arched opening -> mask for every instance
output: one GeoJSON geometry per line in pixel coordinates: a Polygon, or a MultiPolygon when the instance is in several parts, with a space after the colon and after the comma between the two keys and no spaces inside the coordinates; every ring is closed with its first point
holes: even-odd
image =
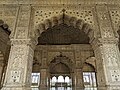
{"type": "Polygon", "coordinates": [[[57,82],[57,78],[55,76],[53,77],[52,77],[51,81],[52,83],[56,83],[57,82]]]}
{"type": "Polygon", "coordinates": [[[84,63],[83,70],[83,76],[84,86],[87,88],[96,88],[97,86],[96,72],[94,66],[88,63],[84,63]]]}
{"type": "Polygon", "coordinates": [[[68,83],[70,82],[70,79],[67,75],[65,78],[65,82],[68,83]]]}
{"type": "Polygon", "coordinates": [[[62,83],[65,82],[64,77],[63,76],[59,76],[58,78],[58,82],[62,83]]]}
{"type": "Polygon", "coordinates": [[[51,90],[56,89],[61,89],[70,88],[72,85],[70,78],[71,74],[71,69],[69,65],[71,65],[70,59],[68,57],[64,56],[61,54],[60,55],[54,58],[50,63],[49,70],[50,68],[49,72],[50,70],[50,75],[52,78],[51,85],[50,83],[51,90]]]}
{"type": "MultiPolygon", "coordinates": [[[[38,25],[38,27],[35,32],[36,37],[38,37],[38,43],[35,50],[35,57],[34,61],[36,62],[37,66],[36,68],[39,68],[40,78],[40,82],[38,87],[42,89],[46,87],[46,86],[50,88],[52,90],[56,88],[58,89],[60,88],[64,90],[65,89],[72,89],[73,86],[75,89],[77,83],[75,79],[79,79],[79,77],[76,77],[75,73],[78,73],[75,71],[79,68],[80,70],[83,66],[84,61],[81,61],[80,57],[81,58],[85,60],[86,58],[86,57],[93,56],[94,54],[90,44],[90,42],[93,38],[94,36],[93,31],[90,26],[90,25],[86,23],[82,20],[81,19],[77,19],[74,17],[68,17],[67,15],[63,15],[58,18],[59,17],[54,17],[51,19],[46,20],[44,23],[38,25]],[[85,53],[85,57],[83,57],[82,54],[85,50],[88,51],[89,55],[85,53]],[[77,54],[78,52],[81,56],[82,57],[77,56],[77,54]]],[[[35,71],[37,72],[33,67],[33,72],[35,71]]],[[[81,87],[79,84],[78,85],[78,87],[81,87]]],[[[34,67],[36,66],[34,65],[33,65],[34,67]]]]}

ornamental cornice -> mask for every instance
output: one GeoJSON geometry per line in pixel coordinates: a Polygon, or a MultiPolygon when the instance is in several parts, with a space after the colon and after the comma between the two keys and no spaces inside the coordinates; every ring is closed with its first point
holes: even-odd
{"type": "Polygon", "coordinates": [[[37,41],[33,39],[11,39],[11,44],[12,46],[17,45],[27,45],[33,48],[34,50],[36,45],[37,45],[37,41]]]}
{"type": "Polygon", "coordinates": [[[114,44],[118,45],[118,43],[119,39],[117,38],[95,38],[91,43],[92,46],[94,50],[99,47],[105,44],[114,44]]]}

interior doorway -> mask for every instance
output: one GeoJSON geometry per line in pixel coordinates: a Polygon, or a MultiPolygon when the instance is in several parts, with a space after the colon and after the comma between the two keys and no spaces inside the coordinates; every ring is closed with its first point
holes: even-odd
{"type": "Polygon", "coordinates": [[[69,67],[70,65],[70,61],[68,57],[62,55],[62,53],[60,53],[60,55],[54,58],[50,63],[50,74],[51,78],[50,81],[50,90],[72,90],[72,88],[70,87],[72,87],[71,72],[71,68],[69,67]]]}
{"type": "Polygon", "coordinates": [[[86,63],[85,62],[83,69],[83,77],[84,87],[87,88],[94,88],[95,87],[96,89],[97,85],[97,82],[95,69],[93,65],[86,63]]]}

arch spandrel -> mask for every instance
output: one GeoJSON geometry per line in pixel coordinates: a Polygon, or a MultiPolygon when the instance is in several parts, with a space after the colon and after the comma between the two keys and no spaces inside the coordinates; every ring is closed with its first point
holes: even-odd
{"type": "Polygon", "coordinates": [[[0,20],[3,20],[5,24],[6,23],[9,27],[10,32],[11,30],[10,38],[14,38],[15,32],[16,27],[15,29],[16,26],[16,21],[18,17],[17,15],[18,13],[19,6],[17,5],[12,5],[14,4],[11,5],[7,4],[9,5],[5,4],[1,4],[0,7],[0,20]]]}
{"type": "Polygon", "coordinates": [[[84,7],[79,5],[71,6],[73,5],[56,5],[58,6],[52,5],[53,6],[47,5],[47,6],[45,5],[43,6],[33,6],[32,9],[33,15],[33,19],[35,20],[34,24],[36,25],[42,23],[47,19],[49,19],[56,16],[61,17],[59,16],[63,15],[63,13],[68,16],[72,17],[76,17],[77,19],[81,19],[85,21],[85,23],[87,23],[91,25],[92,26],[94,26],[94,17],[93,19],[94,15],[94,11],[93,13],[94,7],[92,6],[88,6],[84,7]]]}

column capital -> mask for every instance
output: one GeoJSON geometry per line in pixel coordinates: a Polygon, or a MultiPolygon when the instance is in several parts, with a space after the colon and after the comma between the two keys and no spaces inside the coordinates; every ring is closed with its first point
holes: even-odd
{"type": "Polygon", "coordinates": [[[92,42],[91,40],[91,44],[94,50],[95,49],[98,47],[102,46],[104,44],[114,44],[118,45],[119,39],[117,38],[94,38],[92,42]]]}
{"type": "Polygon", "coordinates": [[[17,45],[26,45],[30,46],[34,49],[37,44],[37,40],[33,39],[11,39],[10,42],[11,40],[11,44],[12,46],[17,45]]]}
{"type": "Polygon", "coordinates": [[[21,90],[25,89],[23,90],[30,90],[31,86],[30,88],[31,83],[30,79],[31,79],[32,66],[33,62],[34,50],[36,43],[34,39],[11,39],[11,45],[13,46],[11,46],[9,58],[7,67],[5,79],[3,88],[1,89],[3,90],[7,90],[11,89],[11,85],[12,87],[12,89],[14,90],[18,89],[21,90]]]}

